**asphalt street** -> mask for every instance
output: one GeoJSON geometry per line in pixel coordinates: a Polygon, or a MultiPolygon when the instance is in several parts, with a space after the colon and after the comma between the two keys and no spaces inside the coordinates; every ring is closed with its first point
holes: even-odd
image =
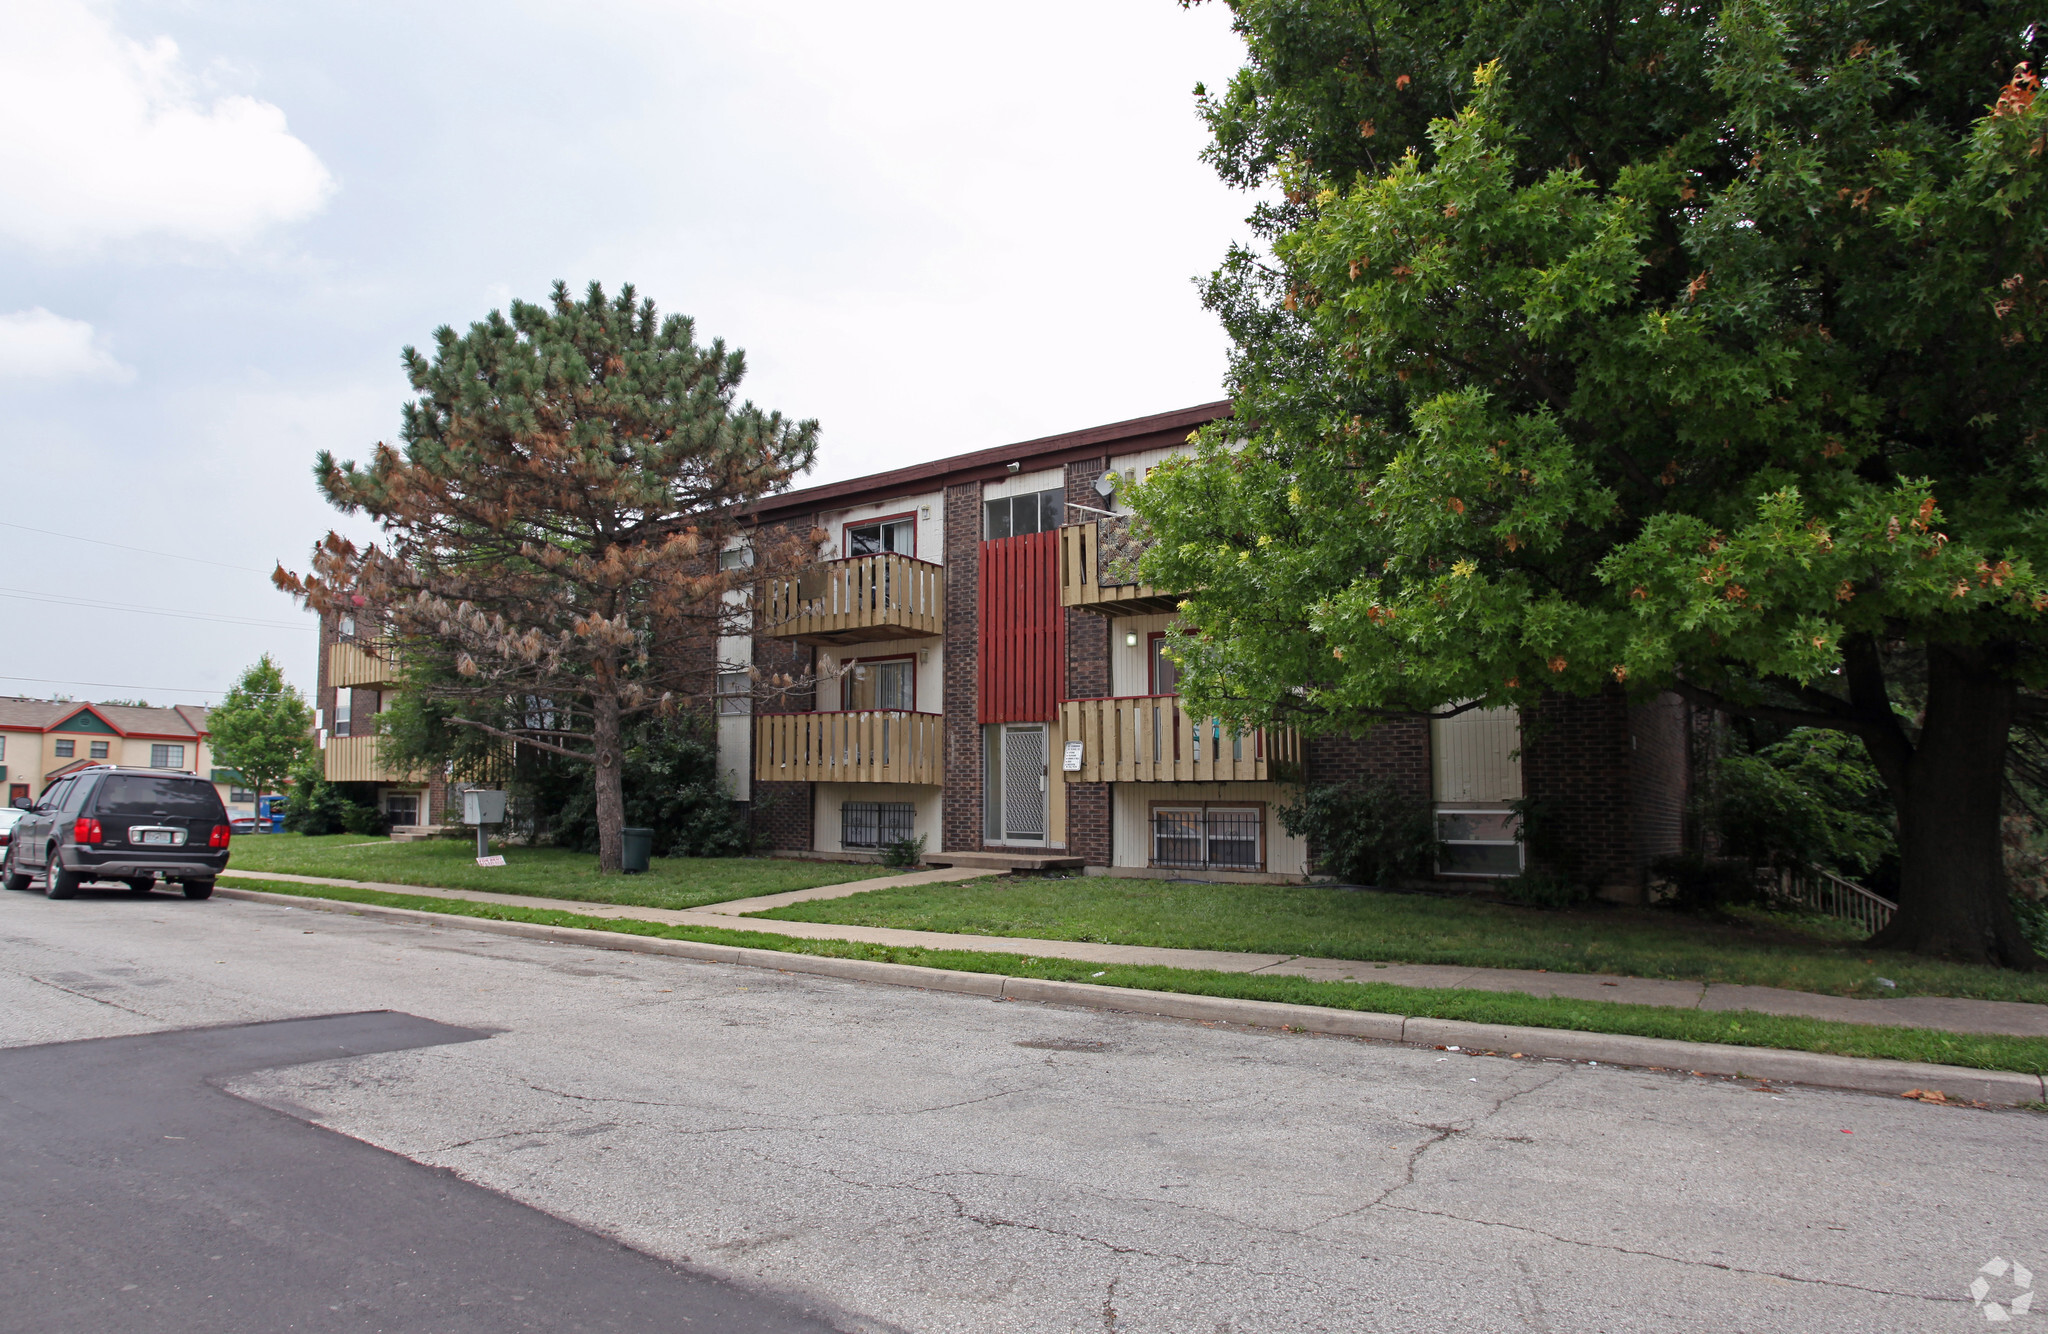
{"type": "MultiPolygon", "coordinates": [[[[321,1200],[310,1251],[275,1222],[306,1206],[304,1154],[338,1163],[372,1223],[354,1305],[327,1300],[304,1329],[501,1329],[459,1302],[541,1300],[597,1329],[746,1329],[1138,1331],[1927,1331],[1986,1327],[1969,1285],[1994,1256],[2048,1276],[2048,1116],[1561,1063],[1510,1060],[939,994],[247,903],[89,893],[68,903],[0,893],[0,1046],[0,1207],[11,1226],[0,1282],[0,1329],[271,1330],[261,1311],[175,1300],[151,1275],[204,1280],[206,1257],[236,1255],[239,1301],[332,1285],[347,1268],[336,1248],[357,1215],[321,1200]],[[184,1204],[93,1229],[94,1210],[133,1213],[134,1170],[50,1137],[70,1083],[142,1152],[150,1101],[104,1110],[120,1086],[161,1088],[165,1118],[261,1118],[264,1133],[214,1135],[195,1181],[244,1197],[202,1241],[184,1204]],[[330,1048],[247,1027],[164,1039],[142,1034],[379,1010],[398,1012],[330,1048]],[[589,1304],[634,1284],[656,1297],[589,1304]],[[399,1253],[432,1231],[430,1262],[399,1253]]],[[[1987,1301],[2019,1295],[2009,1267],[1988,1282],[1987,1301]]],[[[161,1181],[166,1202],[197,1198],[161,1181]]]]}

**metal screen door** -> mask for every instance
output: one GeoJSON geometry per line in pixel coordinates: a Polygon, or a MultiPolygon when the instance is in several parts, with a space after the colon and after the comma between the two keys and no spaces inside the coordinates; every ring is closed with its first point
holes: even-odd
{"type": "Polygon", "coordinates": [[[1003,840],[1043,842],[1046,838],[1048,802],[1047,783],[1048,744],[1047,729],[1041,725],[1006,726],[1002,727],[1002,800],[1001,819],[1003,840]]]}

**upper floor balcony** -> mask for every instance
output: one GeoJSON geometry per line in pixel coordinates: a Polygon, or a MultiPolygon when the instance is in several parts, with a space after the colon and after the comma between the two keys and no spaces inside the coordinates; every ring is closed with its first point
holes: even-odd
{"type": "Polygon", "coordinates": [[[344,639],[330,645],[328,661],[328,685],[336,687],[377,687],[396,683],[398,673],[396,657],[387,641],[360,639],[344,639]]]}
{"type": "Polygon", "coordinates": [[[1131,516],[1105,516],[1100,519],[1063,526],[1060,530],[1061,605],[1107,615],[1126,615],[1176,611],[1180,595],[1136,582],[1135,565],[1148,544],[1131,535],[1131,516]]]}
{"type": "Polygon", "coordinates": [[[1195,717],[1184,709],[1177,694],[1067,700],[1061,704],[1064,742],[1081,744],[1080,768],[1063,770],[1068,782],[1300,781],[1302,775],[1302,745],[1298,732],[1277,727],[1238,732],[1214,718],[1195,717]]]}
{"type": "Polygon", "coordinates": [[[377,783],[423,781],[419,776],[392,769],[379,757],[379,736],[372,734],[359,736],[328,736],[322,754],[324,778],[329,782],[370,782],[377,783]]]}
{"type": "Polygon", "coordinates": [[[882,553],[820,563],[796,577],[768,581],[761,635],[821,646],[840,646],[881,640],[935,637],[944,632],[945,567],[896,553],[882,553]]]}
{"type": "Polygon", "coordinates": [[[899,710],[855,710],[764,714],[755,717],[754,780],[760,782],[854,782],[938,785],[943,781],[943,715],[899,710]]]}

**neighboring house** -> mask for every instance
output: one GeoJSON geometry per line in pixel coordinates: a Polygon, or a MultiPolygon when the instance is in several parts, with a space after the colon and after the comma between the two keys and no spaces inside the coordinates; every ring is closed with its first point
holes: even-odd
{"type": "Polygon", "coordinates": [[[438,825],[446,812],[450,788],[443,774],[415,774],[393,770],[380,757],[376,718],[395,695],[396,663],[376,625],[347,614],[328,613],[321,617],[314,727],[327,782],[365,784],[365,799],[382,811],[395,831],[438,825]]]}
{"type": "Polygon", "coordinates": [[[256,793],[245,789],[235,771],[214,768],[207,724],[208,709],[192,706],[155,708],[0,697],[0,782],[4,782],[8,800],[37,797],[56,777],[97,764],[162,769],[206,776],[213,782],[233,815],[255,815],[256,793]]]}
{"type": "Polygon", "coordinates": [[[1114,875],[1292,880],[1314,871],[1313,850],[1283,829],[1276,813],[1307,785],[1379,774],[1434,803],[1449,851],[1439,871],[1447,878],[1496,878],[1522,870],[1526,851],[1512,836],[1510,805],[1534,797],[1574,873],[1614,896],[1639,894],[1649,858],[1680,848],[1688,789],[1690,717],[1677,697],[1549,699],[1528,719],[1509,709],[1381,724],[1362,737],[1304,738],[1284,728],[1237,734],[1182,709],[1162,643],[1180,593],[1131,583],[1128,514],[1096,483],[1109,470],[1132,482],[1187,445],[1189,431],[1230,412],[1222,402],[963,455],[776,496],[754,507],[761,523],[827,533],[819,570],[758,589],[754,636],[720,640],[720,764],[772,849],[869,856],[891,840],[923,836],[933,862],[955,855],[1028,864],[1063,862],[1114,875]],[[818,677],[816,688],[777,700],[750,699],[749,662],[762,676],[818,677]]]}

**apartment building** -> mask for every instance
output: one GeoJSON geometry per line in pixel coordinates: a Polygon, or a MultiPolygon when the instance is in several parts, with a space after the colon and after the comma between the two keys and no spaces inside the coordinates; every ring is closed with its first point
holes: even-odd
{"type": "Polygon", "coordinates": [[[327,782],[363,784],[369,802],[382,812],[395,832],[425,830],[438,824],[446,809],[450,787],[443,772],[418,773],[393,767],[381,756],[376,717],[394,699],[398,683],[396,654],[376,623],[342,612],[321,615],[318,677],[314,700],[316,737],[327,782]]]}
{"type": "Polygon", "coordinates": [[[34,799],[55,779],[79,769],[104,764],[168,770],[206,776],[215,784],[232,815],[255,815],[257,793],[243,787],[239,774],[213,767],[206,709],[197,706],[145,707],[0,697],[0,782],[5,784],[8,800],[34,799]]]}
{"type": "Polygon", "coordinates": [[[1230,413],[1217,402],[785,493],[756,505],[759,522],[827,533],[818,570],[760,588],[752,636],[723,639],[718,727],[722,768],[770,847],[790,853],[867,856],[893,840],[922,836],[934,863],[1076,866],[1117,875],[1294,880],[1314,871],[1313,850],[1283,828],[1275,813],[1308,785],[1366,774],[1389,777],[1434,805],[1448,850],[1439,872],[1449,878],[1495,878],[1520,871],[1528,851],[1512,836],[1510,806],[1537,797],[1577,873],[1616,897],[1639,893],[1647,860],[1680,847],[1688,780],[1689,715],[1677,697],[1550,699],[1526,716],[1510,708],[1378,725],[1362,736],[1305,738],[1283,727],[1239,732],[1183,709],[1163,643],[1181,592],[1133,583],[1130,521],[1105,473],[1133,483],[1187,445],[1189,431],[1230,413]],[[749,662],[763,679],[782,672],[817,685],[779,699],[750,698],[749,662]]]}

